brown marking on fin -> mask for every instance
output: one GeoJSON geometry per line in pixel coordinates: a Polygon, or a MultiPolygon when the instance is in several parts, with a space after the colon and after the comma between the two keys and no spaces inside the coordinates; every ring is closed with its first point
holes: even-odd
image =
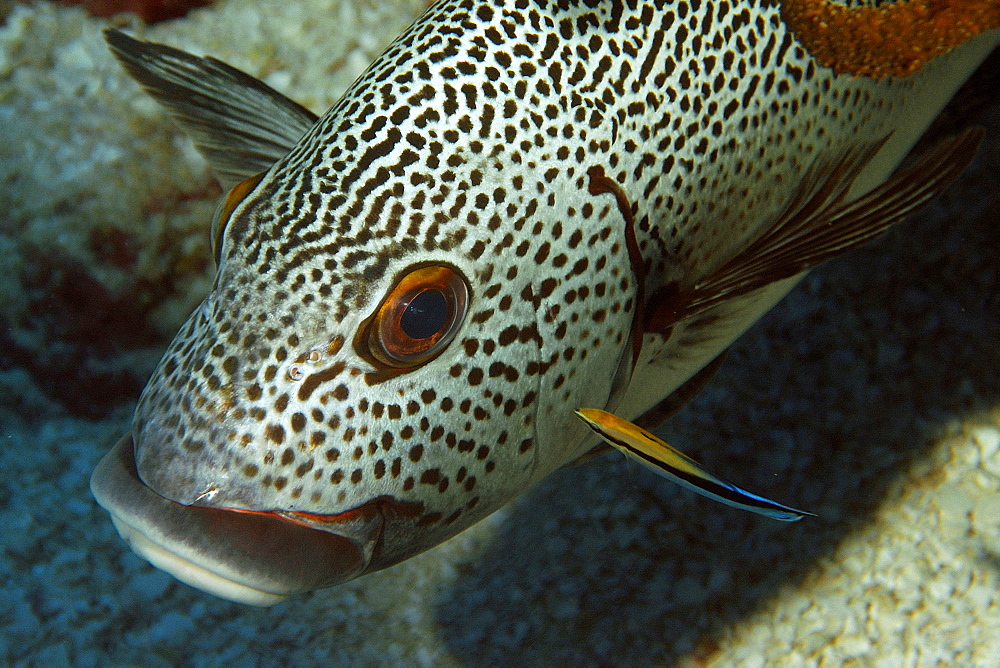
{"type": "Polygon", "coordinates": [[[625,222],[625,243],[636,286],[636,302],[629,337],[631,344],[631,367],[627,378],[623,379],[622,392],[628,384],[640,356],[642,344],[642,324],[645,320],[645,311],[646,301],[645,297],[646,277],[645,265],[639,249],[635,231],[634,215],[626,194],[618,183],[606,175],[602,166],[597,165],[589,168],[587,173],[589,178],[588,191],[591,195],[611,193],[615,196],[618,208],[625,222]]]}
{"type": "Polygon", "coordinates": [[[780,280],[792,277],[882,235],[893,225],[921,208],[940,193],[958,176],[973,157],[983,134],[982,128],[973,128],[942,141],[919,157],[911,167],[897,172],[884,183],[856,200],[845,203],[845,197],[858,174],[883,145],[885,140],[853,147],[832,161],[818,161],[806,172],[801,189],[770,228],[735,257],[691,288],[684,289],[673,283],[652,294],[644,328],[648,332],[659,332],[679,321],[731,299],[745,295],[780,280]]]}
{"type": "Polygon", "coordinates": [[[266,172],[259,172],[236,184],[228,193],[213,217],[210,242],[213,255],[217,266],[221,264],[221,252],[223,237],[227,228],[230,217],[237,206],[249,195],[262,179],[266,172]]]}
{"type": "Polygon", "coordinates": [[[781,0],[781,18],[798,40],[819,63],[833,69],[835,73],[877,78],[909,76],[919,71],[929,61],[963,44],[986,30],[1000,27],[1000,4],[995,0],[901,0],[876,6],[851,6],[830,0],[781,0]]]}

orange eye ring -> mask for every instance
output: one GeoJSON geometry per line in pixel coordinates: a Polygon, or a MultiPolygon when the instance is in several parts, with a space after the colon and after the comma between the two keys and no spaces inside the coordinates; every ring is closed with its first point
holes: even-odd
{"type": "Polygon", "coordinates": [[[430,265],[417,268],[404,275],[389,292],[380,305],[370,326],[368,334],[368,348],[374,358],[390,367],[409,368],[425,363],[444,350],[454,337],[468,313],[469,291],[464,277],[455,269],[444,265],[430,265]]]}

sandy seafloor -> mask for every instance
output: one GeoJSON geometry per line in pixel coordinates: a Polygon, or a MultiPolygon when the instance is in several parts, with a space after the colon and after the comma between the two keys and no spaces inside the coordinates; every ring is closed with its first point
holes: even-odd
{"type": "MultiPolygon", "coordinates": [[[[123,309],[138,284],[158,300],[146,315],[156,336],[144,347],[97,319],[102,361],[146,375],[170,334],[211,280],[204,235],[216,196],[204,166],[157,109],[120,73],[99,38],[105,20],[87,18],[80,10],[18,5],[0,28],[0,244],[4,266],[0,302],[7,341],[17,341],[19,355],[0,353],[0,663],[44,665],[653,665],[996,666],[1000,660],[1000,230],[1000,114],[992,113],[984,150],[971,171],[925,214],[902,225],[879,242],[816,271],[738,343],[715,381],[664,429],[671,442],[748,488],[819,514],[790,526],[702,500],[612,455],[557,473],[497,514],[448,543],[387,571],[262,610],[225,602],[178,583],[132,554],[88,493],[89,472],[128,425],[134,403],[121,402],[94,421],[64,407],[109,391],[99,382],[58,385],[50,335],[57,327],[31,324],[45,315],[48,296],[25,288],[25,275],[80,266],[117,301],[81,302],[81,313],[54,311],[70,325],[93,318],[83,306],[123,309]],[[90,231],[125,230],[131,254],[105,253],[100,264],[90,231]],[[149,291],[166,270],[172,271],[169,295],[149,291]]],[[[224,2],[142,32],[151,39],[224,58],[321,112],[420,8],[420,1],[224,2]]]]}

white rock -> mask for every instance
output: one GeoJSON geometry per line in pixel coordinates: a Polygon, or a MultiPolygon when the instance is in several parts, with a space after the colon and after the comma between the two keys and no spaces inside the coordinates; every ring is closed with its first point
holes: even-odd
{"type": "Polygon", "coordinates": [[[978,447],[982,467],[994,475],[1000,477],[1000,429],[993,427],[979,427],[973,431],[972,436],[974,441],[978,447]]]}

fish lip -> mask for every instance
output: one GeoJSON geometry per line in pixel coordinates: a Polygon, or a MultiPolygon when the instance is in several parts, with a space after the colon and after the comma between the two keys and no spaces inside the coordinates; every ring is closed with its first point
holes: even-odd
{"type": "Polygon", "coordinates": [[[353,537],[337,534],[337,522],[330,522],[327,531],[291,521],[269,512],[248,513],[230,509],[190,506],[175,502],[156,493],[141,480],[136,469],[132,434],[127,432],[98,464],[91,478],[91,491],[98,503],[109,512],[119,533],[139,555],[182,581],[221,597],[251,605],[266,606],[274,604],[293,594],[335,585],[361,575],[369,565],[375,545],[381,536],[383,520],[380,512],[365,513],[363,527],[354,516],[353,537]]]}

